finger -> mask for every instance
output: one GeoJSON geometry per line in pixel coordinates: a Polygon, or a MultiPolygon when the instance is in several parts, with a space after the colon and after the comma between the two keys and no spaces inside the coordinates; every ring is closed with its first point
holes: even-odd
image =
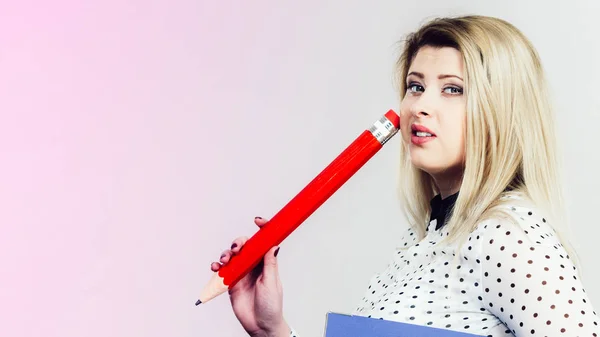
{"type": "Polygon", "coordinates": [[[224,250],[221,255],[219,261],[220,262],[223,264],[225,264],[230,261],[229,260],[231,256],[231,251],[229,250],[224,250]]]}
{"type": "Polygon", "coordinates": [[[264,226],[269,220],[258,216],[254,218],[254,220],[255,224],[260,227],[264,226]]]}
{"type": "Polygon", "coordinates": [[[265,255],[264,260],[264,266],[262,276],[263,281],[267,283],[273,282],[277,282],[279,276],[278,269],[278,264],[277,255],[279,252],[279,247],[275,246],[270,249],[265,255]]]}
{"type": "Polygon", "coordinates": [[[221,266],[218,262],[213,262],[211,265],[211,270],[215,272],[219,270],[221,266]]]}
{"type": "Polygon", "coordinates": [[[232,255],[236,255],[241,249],[248,239],[248,237],[244,236],[240,237],[239,237],[234,240],[231,246],[231,251],[232,255]]]}

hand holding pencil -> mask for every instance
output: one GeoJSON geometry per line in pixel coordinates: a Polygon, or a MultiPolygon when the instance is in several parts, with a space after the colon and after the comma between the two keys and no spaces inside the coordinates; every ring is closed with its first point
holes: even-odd
{"type": "MultiPolygon", "coordinates": [[[[279,277],[277,255],[279,247],[275,246],[268,251],[264,258],[256,267],[229,290],[231,304],[236,317],[249,336],[288,336],[290,329],[283,316],[283,291],[281,281],[279,277]]],[[[216,272],[221,268],[221,264],[226,265],[232,257],[239,254],[248,239],[247,237],[238,237],[233,242],[231,248],[223,252],[219,261],[211,263],[211,270],[216,272]]],[[[253,220],[257,226],[262,227],[268,220],[258,217],[253,220]]]]}

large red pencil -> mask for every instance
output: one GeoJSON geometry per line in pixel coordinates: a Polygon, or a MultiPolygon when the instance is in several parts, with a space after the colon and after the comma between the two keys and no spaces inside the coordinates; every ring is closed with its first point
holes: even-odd
{"type": "Polygon", "coordinates": [[[381,149],[383,145],[399,131],[399,117],[393,110],[389,110],[368,129],[363,132],[320,173],[247,241],[240,252],[236,255],[231,257],[230,261],[215,272],[203,290],[196,304],[204,303],[229,290],[258,264],[272,247],[278,245],[288,236],[332,195],[372,157],[381,149]]]}

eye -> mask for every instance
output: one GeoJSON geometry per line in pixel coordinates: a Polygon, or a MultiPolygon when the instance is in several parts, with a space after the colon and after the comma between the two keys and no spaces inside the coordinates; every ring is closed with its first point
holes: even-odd
{"type": "Polygon", "coordinates": [[[458,87],[451,86],[449,87],[444,88],[444,91],[449,94],[454,94],[452,95],[461,94],[463,91],[463,89],[458,87]],[[450,92],[446,91],[449,89],[450,89],[450,92]]]}
{"type": "Polygon", "coordinates": [[[411,92],[415,92],[424,90],[424,88],[420,85],[417,84],[413,82],[412,82],[407,86],[407,90],[411,92]]]}

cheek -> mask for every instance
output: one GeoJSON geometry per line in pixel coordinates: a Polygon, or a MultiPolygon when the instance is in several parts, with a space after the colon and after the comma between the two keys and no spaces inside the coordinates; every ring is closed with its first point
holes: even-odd
{"type": "Polygon", "coordinates": [[[410,127],[409,129],[410,123],[410,115],[405,105],[400,106],[400,131],[404,139],[411,136],[410,135],[410,127]]]}
{"type": "Polygon", "coordinates": [[[446,129],[448,130],[449,140],[448,144],[448,150],[455,154],[453,156],[460,158],[464,158],[465,152],[465,125],[459,122],[453,122],[447,124],[446,129]]]}

